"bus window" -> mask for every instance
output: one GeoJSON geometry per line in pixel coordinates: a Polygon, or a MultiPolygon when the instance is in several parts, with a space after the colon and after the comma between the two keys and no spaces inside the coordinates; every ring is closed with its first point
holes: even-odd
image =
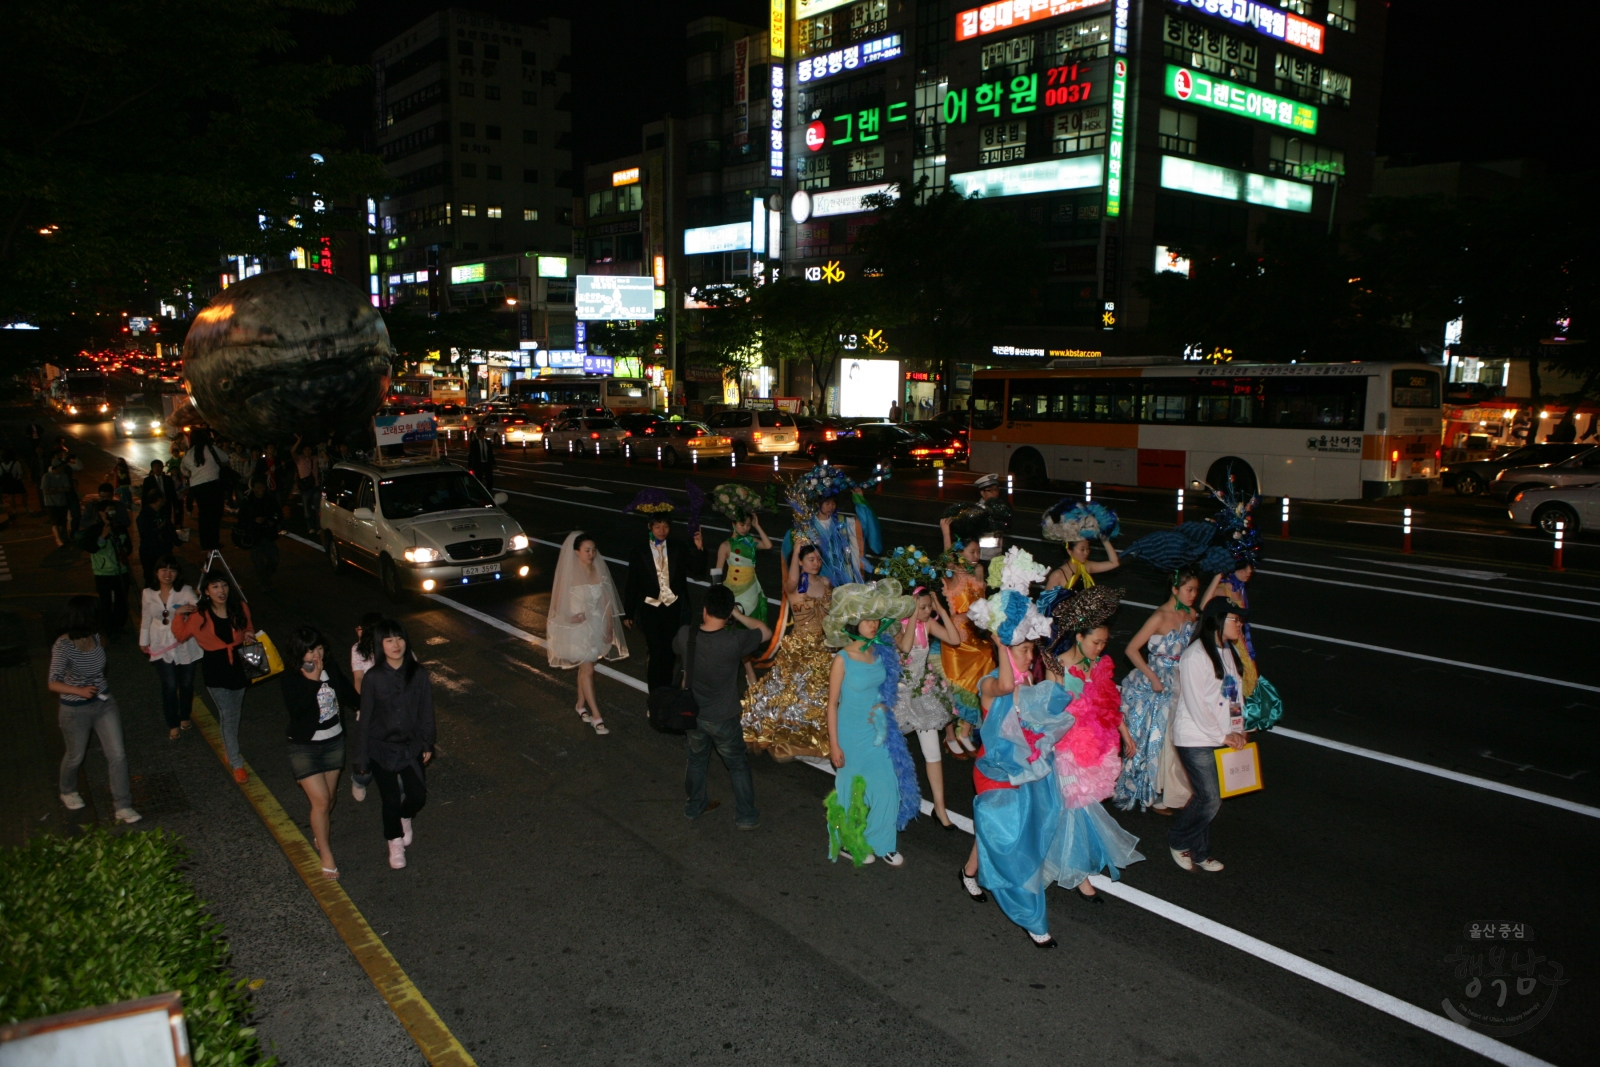
{"type": "Polygon", "coordinates": [[[1286,379],[1269,379],[1263,405],[1262,425],[1279,428],[1310,429],[1340,429],[1361,430],[1364,420],[1365,380],[1341,381],[1290,378],[1286,379]]]}
{"type": "Polygon", "coordinates": [[[1391,408],[1440,408],[1440,380],[1438,372],[1423,370],[1394,370],[1392,374],[1392,385],[1391,408]]]}
{"type": "Polygon", "coordinates": [[[1180,423],[1191,420],[1193,416],[1194,400],[1187,381],[1180,379],[1148,379],[1144,384],[1142,421],[1152,423],[1180,423]]]}
{"type": "Polygon", "coordinates": [[[973,383],[971,403],[972,419],[972,428],[978,430],[992,430],[998,428],[1003,421],[1006,383],[1005,379],[977,379],[973,383]]]}

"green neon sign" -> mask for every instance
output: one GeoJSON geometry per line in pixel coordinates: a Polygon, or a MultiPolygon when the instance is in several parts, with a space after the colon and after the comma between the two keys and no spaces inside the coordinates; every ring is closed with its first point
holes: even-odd
{"type": "Polygon", "coordinates": [[[1316,108],[1211,76],[1191,68],[1167,64],[1163,90],[1167,97],[1247,117],[1278,127],[1314,134],[1317,130],[1318,117],[1316,108]]]}
{"type": "Polygon", "coordinates": [[[1127,58],[1118,56],[1113,63],[1113,78],[1111,92],[1111,120],[1108,144],[1108,157],[1106,187],[1107,196],[1105,213],[1107,217],[1119,217],[1122,197],[1127,94],[1127,58]]]}

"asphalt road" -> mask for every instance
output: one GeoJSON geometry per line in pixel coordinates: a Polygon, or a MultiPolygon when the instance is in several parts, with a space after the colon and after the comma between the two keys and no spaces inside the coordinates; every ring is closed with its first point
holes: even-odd
{"type": "MultiPolygon", "coordinates": [[[[1062,950],[1038,953],[993,905],[972,906],[955,881],[971,839],[921,819],[902,836],[905,868],[828,865],[821,804],[832,780],[808,764],[754,761],[762,829],[736,833],[730,803],[693,824],[682,818],[682,742],[649,730],[638,689],[607,677],[597,683],[613,734],[599,738],[576,718],[571,673],[549,669],[539,647],[456,606],[539,636],[556,552],[545,543],[530,582],[387,605],[370,576],[331,572],[319,551],[286,538],[282,571],[271,591],[250,590],[258,618],[271,629],[309,622],[343,639],[361,612],[389,607],[404,616],[434,675],[440,706],[440,751],[406,871],[387,869],[375,800],[338,807],[332,836],[346,888],[427,998],[482,1063],[1031,1063],[1046,1059],[1216,1063],[1470,1063],[1481,1057],[1381,1008],[1389,997],[1434,1020],[1446,999],[1480,1006],[1494,997],[1492,965],[1470,1002],[1447,959],[1472,921],[1527,923],[1537,952],[1569,978],[1542,1022],[1489,1051],[1500,1062],[1586,1063],[1599,1031],[1589,970],[1600,949],[1592,898],[1597,837],[1600,682],[1591,658],[1600,617],[1600,542],[1579,538],[1564,576],[1548,573],[1548,541],[1512,530],[1482,503],[1422,498],[1415,556],[1400,555],[1396,503],[1297,506],[1291,541],[1272,537],[1252,592],[1260,666],[1286,700],[1283,729],[1260,740],[1266,790],[1226,801],[1213,838],[1224,874],[1185,874],[1168,860],[1159,816],[1117,814],[1149,859],[1126,870],[1123,885],[1147,896],[1090,907],[1054,891],[1050,919],[1062,950]],[[1306,961],[1355,983],[1350,996],[1303,977],[1306,961]]],[[[769,479],[768,467],[674,471],[508,452],[497,484],[532,537],[557,544],[575,526],[594,532],[605,556],[621,560],[642,532],[621,510],[638,486],[769,479]]],[[[874,500],[890,542],[937,546],[938,496],[928,473],[900,478],[874,500]]],[[[292,815],[306,815],[285,763],[278,702],[261,698],[246,707],[243,750],[292,815]]],[[[1095,487],[1137,535],[1171,521],[1171,495],[1095,487]]],[[[1131,566],[1103,577],[1138,604],[1155,604],[1163,583],[1131,566]]],[[[111,441],[106,427],[68,427],[142,467],[161,445],[111,441]]],[[[968,765],[948,762],[952,811],[971,812],[968,765]]],[[[1130,604],[1117,616],[1112,646],[1123,671],[1121,648],[1147,612],[1130,604]]],[[[1021,535],[1056,494],[1018,494],[1021,535]]],[[[638,636],[621,673],[642,678],[644,646],[638,636]]],[[[776,553],[760,561],[764,585],[777,589],[776,553]]],[[[714,764],[711,794],[728,800],[725,775],[714,764]]],[[[1055,546],[1021,542],[1053,563],[1055,546]]],[[[1190,518],[1210,513],[1190,496],[1190,518]]]]}

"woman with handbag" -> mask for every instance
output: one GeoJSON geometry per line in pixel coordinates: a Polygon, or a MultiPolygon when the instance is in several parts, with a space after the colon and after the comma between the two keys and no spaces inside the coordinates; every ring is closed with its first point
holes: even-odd
{"type": "Polygon", "coordinates": [[[196,593],[182,579],[176,559],[170,554],[158,558],[153,565],[153,582],[142,591],[139,637],[140,650],[149,657],[160,679],[165,717],[169,728],[169,740],[177,740],[181,732],[192,728],[191,713],[196,665],[203,657],[202,650],[193,638],[179,639],[172,632],[174,617],[197,607],[196,593]]]}
{"type": "Polygon", "coordinates": [[[553,581],[547,619],[547,646],[550,665],[559,668],[577,667],[577,714],[601,736],[610,733],[603,721],[594,686],[595,663],[600,659],[621,660],[629,655],[620,624],[623,614],[621,602],[605,561],[600,557],[594,537],[576,530],[563,541],[553,581]]]}
{"type": "Polygon", "coordinates": [[[256,639],[248,606],[233,585],[230,574],[214,567],[203,576],[200,587],[204,600],[198,610],[193,606],[180,608],[171,625],[173,636],[181,640],[194,639],[202,650],[202,674],[220,723],[227,757],[236,783],[248,781],[239,747],[238,734],[245,692],[249,685],[243,658],[236,652],[243,643],[256,639]]]}
{"type": "Polygon", "coordinates": [[[427,802],[424,768],[432,757],[436,731],[430,677],[410,647],[408,636],[401,622],[386,618],[373,628],[375,646],[381,653],[376,664],[363,678],[360,696],[360,724],[350,758],[357,773],[371,773],[382,797],[382,818],[391,869],[406,867],[405,849],[413,840],[412,820],[427,802]]]}
{"type": "Polygon", "coordinates": [[[52,647],[48,689],[59,697],[59,722],[66,750],[60,768],[60,798],[69,811],[85,808],[85,802],[77,790],[78,771],[87,752],[91,732],[98,735],[108,764],[116,821],[131,824],[142,818],[132,807],[131,789],[119,710],[106,678],[106,652],[100,633],[100,604],[96,596],[74,596],[68,601],[66,626],[52,647]]]}
{"type": "Polygon", "coordinates": [[[288,754],[291,770],[308,799],[314,847],[319,851],[323,875],[331,880],[340,877],[331,852],[329,814],[346,754],[346,740],[339,707],[356,705],[360,699],[353,685],[335,663],[328,659],[325,640],[320,632],[308,626],[297,629],[290,648],[294,669],[282,672],[280,686],[288,718],[288,754]]]}
{"type": "Polygon", "coordinates": [[[1234,645],[1243,639],[1242,627],[1249,613],[1225,597],[1216,597],[1203,606],[1198,636],[1180,656],[1178,697],[1175,703],[1171,736],[1174,749],[1194,793],[1176,815],[1167,837],[1174,862],[1186,871],[1196,868],[1219,873],[1225,866],[1210,854],[1209,828],[1222,804],[1214,752],[1225,745],[1237,751],[1245,746],[1245,714],[1241,667],[1234,645]]]}

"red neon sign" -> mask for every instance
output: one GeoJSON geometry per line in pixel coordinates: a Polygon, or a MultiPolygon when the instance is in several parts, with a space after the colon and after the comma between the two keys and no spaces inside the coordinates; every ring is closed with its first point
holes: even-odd
{"type": "Polygon", "coordinates": [[[1001,0],[962,12],[956,16],[955,41],[961,41],[1062,15],[1103,4],[1107,0],[1001,0]]]}

